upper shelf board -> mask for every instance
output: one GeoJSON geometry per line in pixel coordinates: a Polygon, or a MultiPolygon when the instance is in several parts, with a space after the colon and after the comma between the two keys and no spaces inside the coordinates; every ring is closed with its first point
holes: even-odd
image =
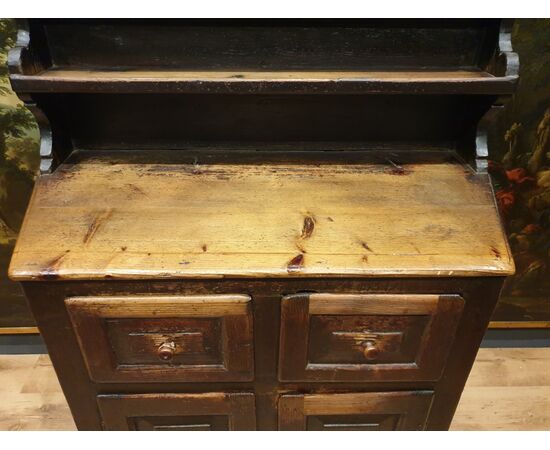
{"type": "Polygon", "coordinates": [[[165,93],[280,94],[347,94],[470,94],[505,95],[513,93],[518,76],[508,76],[496,77],[487,72],[476,70],[450,70],[378,71],[374,70],[354,71],[193,71],[150,69],[108,70],[88,70],[52,68],[34,75],[12,74],[10,78],[14,90],[18,92],[73,93],[165,93]]]}

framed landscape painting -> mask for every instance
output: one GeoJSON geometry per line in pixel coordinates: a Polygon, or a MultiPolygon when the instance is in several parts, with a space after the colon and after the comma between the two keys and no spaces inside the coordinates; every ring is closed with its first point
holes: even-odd
{"type": "Polygon", "coordinates": [[[507,279],[493,321],[520,321],[535,322],[542,327],[550,323],[550,19],[522,19],[515,22],[513,30],[513,49],[519,54],[521,71],[517,93],[506,107],[504,113],[498,117],[492,129],[489,142],[490,170],[498,204],[516,264],[516,274],[507,279]]]}

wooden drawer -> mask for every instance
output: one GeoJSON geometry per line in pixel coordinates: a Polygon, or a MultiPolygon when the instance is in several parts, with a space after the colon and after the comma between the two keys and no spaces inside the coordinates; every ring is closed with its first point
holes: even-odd
{"type": "Polygon", "coordinates": [[[465,301],[459,295],[357,294],[295,294],[282,298],[279,367],[279,380],[286,381],[432,381],[439,379],[452,343],[465,301]]]}
{"type": "Polygon", "coordinates": [[[125,395],[98,395],[98,403],[105,430],[160,431],[205,431],[252,430],[256,429],[255,420],[255,402],[254,395],[250,393],[207,393],[203,394],[147,394],[125,395]]]}
{"type": "Polygon", "coordinates": [[[308,394],[284,395],[280,397],[278,406],[279,424],[279,429],[287,431],[298,431],[302,430],[315,431],[364,431],[423,430],[432,400],[433,391],[411,391],[409,392],[390,392],[327,394],[308,394]]]}
{"type": "Polygon", "coordinates": [[[253,340],[251,302],[250,297],[241,295],[213,295],[209,296],[142,296],[120,297],[72,297],[65,301],[91,379],[97,382],[247,381],[253,379],[253,340]]]}

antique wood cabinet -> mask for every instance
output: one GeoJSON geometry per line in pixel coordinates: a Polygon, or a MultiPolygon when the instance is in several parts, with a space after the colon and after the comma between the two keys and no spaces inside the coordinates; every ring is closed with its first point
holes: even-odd
{"type": "Polygon", "coordinates": [[[494,20],[216,21],[31,20],[23,26],[9,58],[12,85],[36,116],[41,128],[41,170],[10,267],[10,277],[22,282],[79,430],[447,430],[505,277],[514,270],[486,170],[486,124],[515,88],[519,63],[510,46],[509,24],[494,20]]]}

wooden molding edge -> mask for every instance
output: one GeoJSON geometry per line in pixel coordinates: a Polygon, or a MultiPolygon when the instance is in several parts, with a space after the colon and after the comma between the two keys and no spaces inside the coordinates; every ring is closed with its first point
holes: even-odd
{"type": "Polygon", "coordinates": [[[550,329],[550,321],[491,321],[488,328],[491,329],[550,329]]]}
{"type": "MultiPolygon", "coordinates": [[[[491,321],[488,328],[491,329],[550,329],[550,321],[491,321]]],[[[31,334],[40,334],[38,327],[0,327],[0,335],[31,334]]]]}
{"type": "Polygon", "coordinates": [[[39,334],[39,331],[37,327],[0,327],[0,335],[16,335],[35,334],[39,334]]]}

